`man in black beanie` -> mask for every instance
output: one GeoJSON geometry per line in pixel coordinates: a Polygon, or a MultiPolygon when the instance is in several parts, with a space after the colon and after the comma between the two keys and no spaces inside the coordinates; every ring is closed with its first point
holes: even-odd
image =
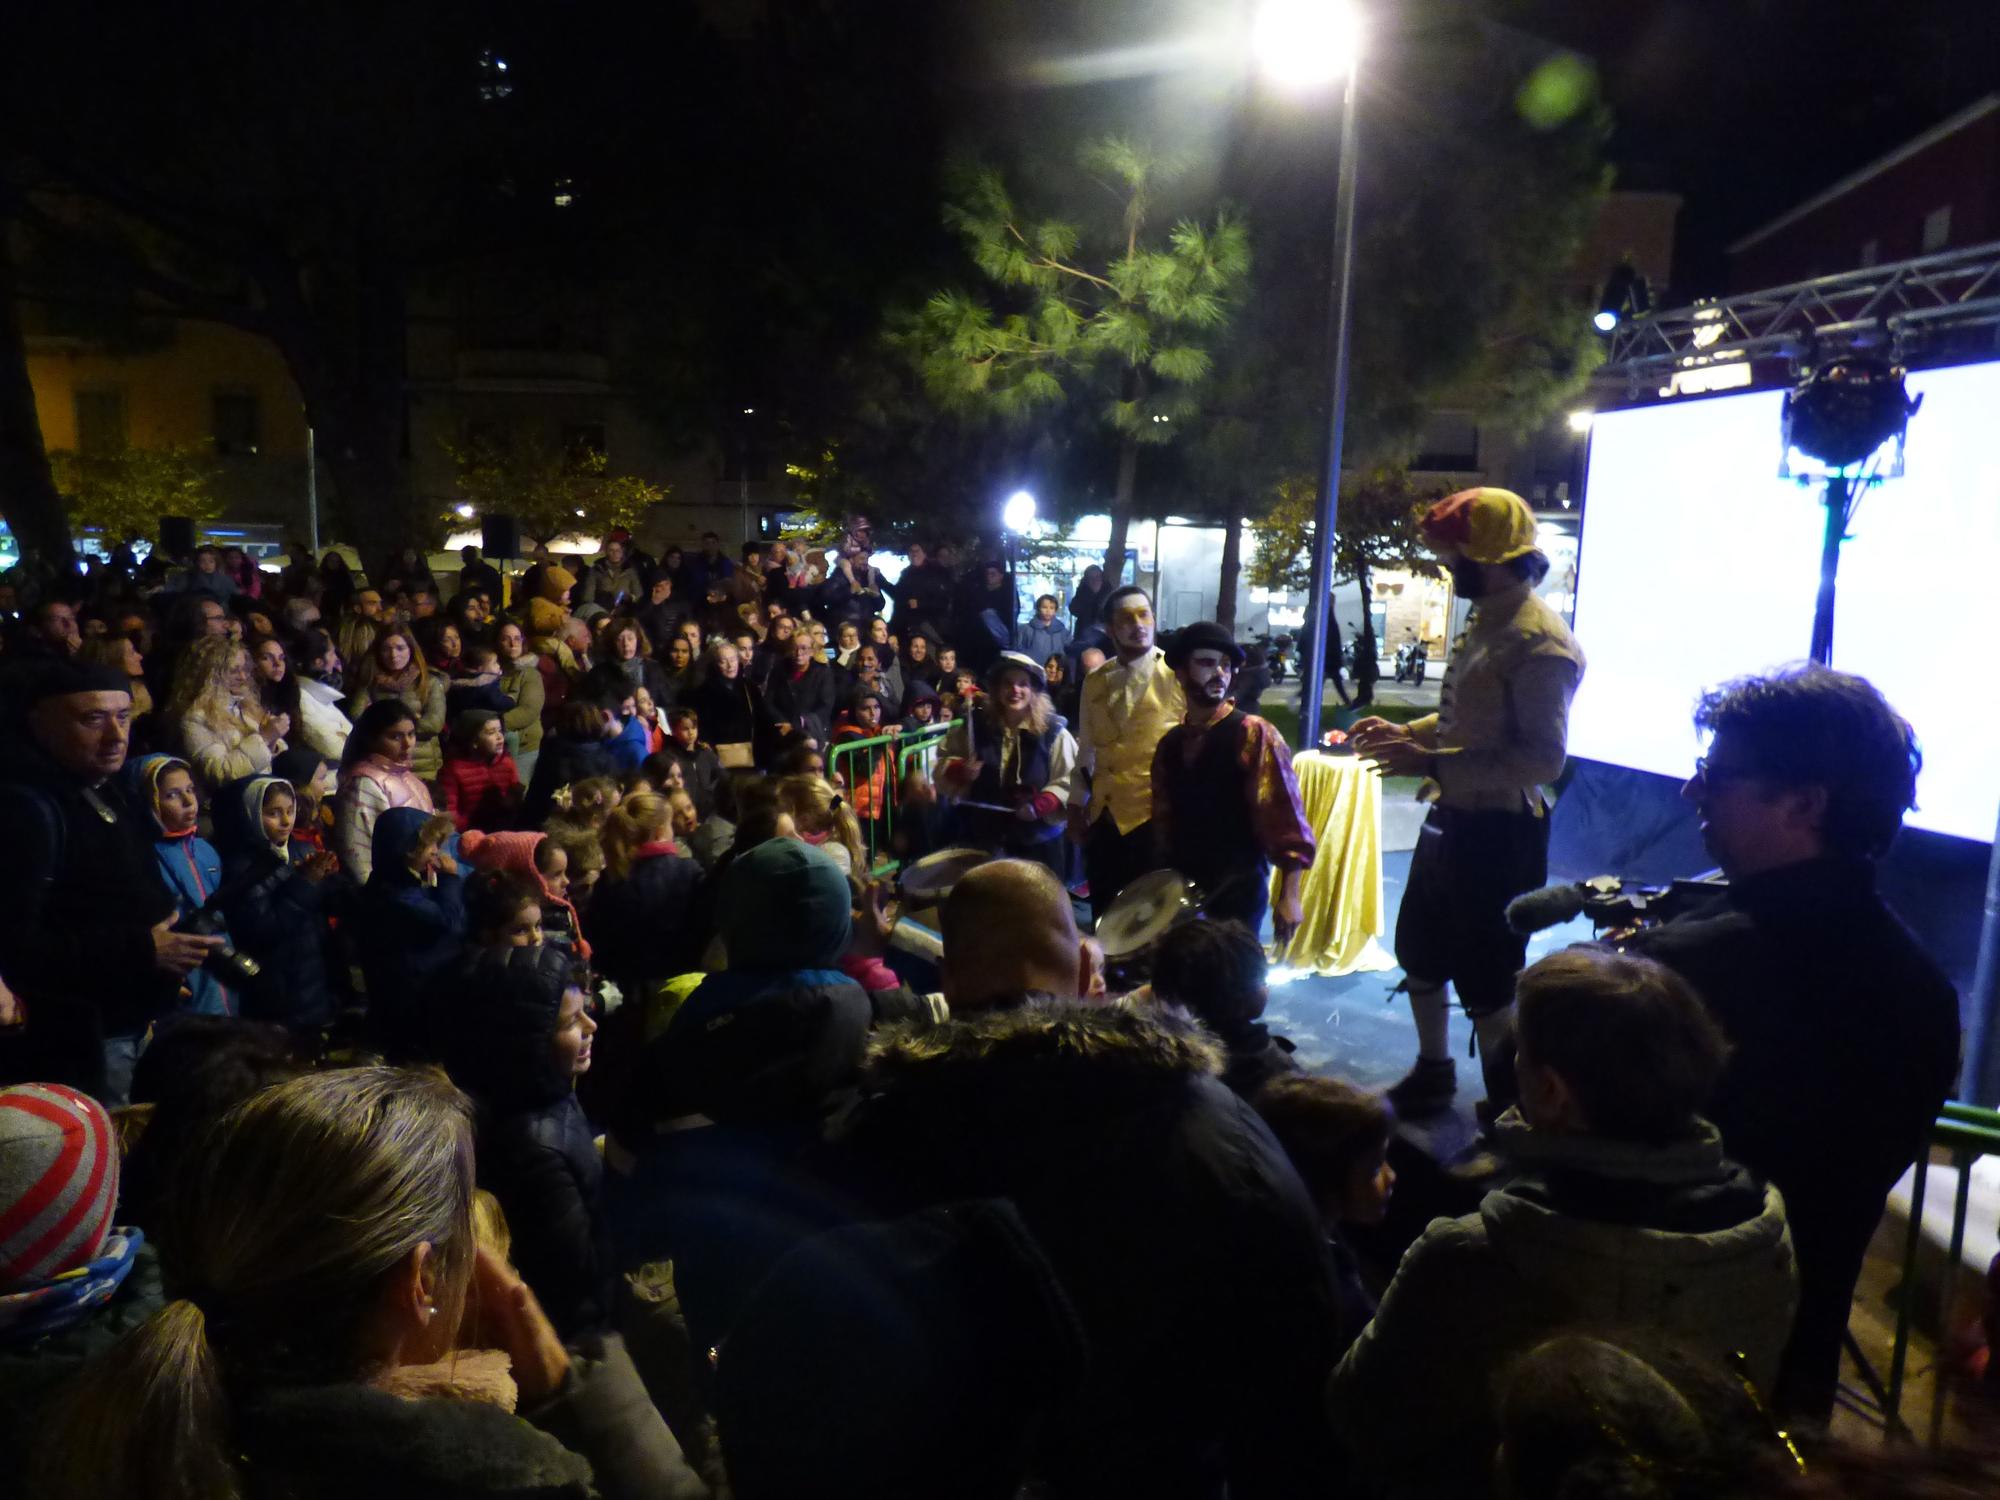
{"type": "Polygon", "coordinates": [[[111,1105],[125,1102],[132,1069],[151,1021],[171,1008],[181,982],[221,940],[174,931],[174,900],[158,873],[148,837],[126,809],[116,783],[127,757],[132,706],[129,683],[120,672],[83,663],[56,660],[11,683],[10,721],[0,739],[0,845],[10,852],[0,863],[0,972],[25,1009],[22,1033],[0,1048],[0,1081],[23,1079],[69,1083],[111,1105]]]}

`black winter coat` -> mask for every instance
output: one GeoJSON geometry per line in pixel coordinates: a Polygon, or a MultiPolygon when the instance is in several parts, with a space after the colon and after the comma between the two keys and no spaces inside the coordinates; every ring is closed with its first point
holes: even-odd
{"type": "Polygon", "coordinates": [[[756,738],[758,715],[758,695],[750,680],[747,666],[735,680],[712,674],[681,701],[692,704],[699,716],[701,738],[711,744],[749,743],[756,738]]]}
{"type": "Polygon", "coordinates": [[[695,932],[689,918],[704,873],[694,859],[664,853],[637,858],[625,878],[606,875],[591,899],[585,919],[585,934],[592,946],[594,965],[632,994],[640,986],[689,972],[698,966],[699,950],[707,935],[695,932]]]}
{"type": "Polygon", "coordinates": [[[512,1258],[565,1341],[605,1324],[611,1313],[612,1272],[602,1204],[603,1168],[591,1128],[573,1092],[533,1109],[508,1112],[482,1110],[477,1147],[478,1181],[500,1200],[513,1236],[512,1258]]]}
{"type": "Polygon", "coordinates": [[[1674,968],[1695,985],[1732,1042],[1731,1057],[1708,1111],[1730,1155],[1781,1190],[1798,1260],[1801,1300],[1780,1389],[1794,1409],[1824,1413],[1831,1405],[1853,1289],[1889,1191],[1920,1149],[1955,1079],[1960,1016],[1953,985],[1874,890],[1874,868],[1864,862],[1826,859],[1788,866],[1734,883],[1706,909],[1640,933],[1626,946],[1674,968]]]}
{"type": "Polygon", "coordinates": [[[151,927],[174,913],[174,902],[153,855],[150,819],[127,804],[115,779],[90,792],[23,739],[0,749],[0,930],[0,972],[30,1010],[26,1029],[0,1043],[0,1080],[61,1082],[94,1094],[103,1092],[102,1037],[137,1033],[174,1006],[179,981],[154,967],[151,927]]]}
{"type": "Polygon", "coordinates": [[[1085,1392],[1056,1421],[1038,1467],[1056,1495],[1256,1499],[1332,1493],[1323,1388],[1336,1351],[1339,1323],[1333,1265],[1317,1214],[1284,1153],[1254,1112],[1221,1084],[1222,1052],[1197,1024],[1179,1014],[1031,1000],[1020,1007],[880,1035],[863,1080],[872,1095],[856,1115],[851,1148],[877,1179],[885,1212],[900,1213],[969,1196],[1011,1197],[1061,1277],[1087,1333],[1093,1361],[1085,1392]],[[1177,1316],[1194,1297],[1198,1315],[1177,1316]]]}
{"type": "Polygon", "coordinates": [[[246,1018],[276,1022],[298,1032],[313,1032],[331,1022],[338,1005],[328,966],[328,917],[343,888],[335,879],[314,884],[270,851],[231,858],[225,863],[223,912],[234,944],[261,964],[260,980],[242,992],[242,1013],[246,1018]]]}
{"type": "Polygon", "coordinates": [[[830,739],[836,692],[833,668],[824,662],[812,662],[803,677],[793,680],[789,666],[781,663],[771,674],[766,684],[763,701],[763,716],[772,749],[781,748],[795,737],[776,733],[778,725],[789,725],[794,732],[813,740],[824,750],[830,739]]]}
{"type": "Polygon", "coordinates": [[[617,775],[608,740],[577,741],[558,734],[545,740],[523,803],[523,816],[526,826],[539,827],[546,820],[556,791],[576,781],[591,777],[617,775]]]}

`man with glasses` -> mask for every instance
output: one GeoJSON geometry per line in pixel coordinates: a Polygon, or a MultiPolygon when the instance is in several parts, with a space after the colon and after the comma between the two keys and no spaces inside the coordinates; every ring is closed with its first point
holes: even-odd
{"type": "Polygon", "coordinates": [[[1301,886],[1316,851],[1316,838],[1305,816],[1286,744],[1271,723],[1241,711],[1229,698],[1230,685],[1245,656],[1227,629],[1203,620],[1176,632],[1164,656],[1180,682],[1186,704],[1184,720],[1160,739],[1152,765],[1152,818],[1168,865],[1194,881],[1206,895],[1205,916],[1238,920],[1258,936],[1269,905],[1270,870],[1275,865],[1281,873],[1280,895],[1272,915],[1275,940],[1285,943],[1302,921],[1301,886]]]}
{"type": "Polygon", "coordinates": [[[1457,595],[1472,602],[1471,614],[1442,682],[1439,713],[1402,726],[1371,716],[1354,724],[1355,747],[1391,774],[1425,777],[1420,795],[1435,803],[1419,835],[1396,925],[1395,952],[1404,969],[1420,1049],[1413,1070],[1387,1092],[1399,1112],[1411,1117],[1442,1111],[1456,1094],[1456,1072],[1449,1048],[1449,986],[1470,1017],[1478,1042],[1490,1112],[1514,1100],[1511,1046],[1514,979],[1526,962],[1526,941],[1505,922],[1508,901],[1546,882],[1549,833],[1544,785],[1559,778],[1565,763],[1569,704],[1584,672],[1584,657],[1563,619],[1533,592],[1549,568],[1530,507],[1509,490],[1482,488],[1460,492],[1430,507],[1421,525],[1427,541],[1449,568],[1457,595]]]}
{"type": "Polygon", "coordinates": [[[1784,1198],[1800,1270],[1801,1304],[1775,1393],[1783,1410],[1823,1420],[1830,1414],[1837,1385],[1841,1343],[1859,1270],[1890,1189],[1919,1151],[1951,1087],[1959,1055],[1959,1013],[1952,983],[1875,891],[1875,869],[1914,803],[1921,755],[1911,728],[1866,680],[1813,665],[1729,683],[1703,696],[1694,723],[1711,742],[1681,794],[1695,810],[1705,844],[1730,883],[1702,908],[1633,937],[1625,946],[1676,969],[1699,989],[1731,1042],[1730,1058],[1708,1111],[1730,1154],[1778,1188],[1784,1198]]]}

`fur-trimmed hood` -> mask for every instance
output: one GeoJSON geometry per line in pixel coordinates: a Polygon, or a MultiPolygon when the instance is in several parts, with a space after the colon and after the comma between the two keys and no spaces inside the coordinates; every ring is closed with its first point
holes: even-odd
{"type": "Polygon", "coordinates": [[[953,1019],[941,1025],[900,1024],[879,1030],[871,1044],[863,1078],[870,1088],[909,1086],[955,1088],[973,1072],[985,1077],[1031,1066],[1045,1076],[1051,1070],[1087,1072],[1096,1083],[1110,1075],[1161,1080],[1221,1074],[1227,1058],[1221,1045],[1190,1016],[1164,1007],[1137,1008],[1030,996],[1022,1005],[953,1019]]]}

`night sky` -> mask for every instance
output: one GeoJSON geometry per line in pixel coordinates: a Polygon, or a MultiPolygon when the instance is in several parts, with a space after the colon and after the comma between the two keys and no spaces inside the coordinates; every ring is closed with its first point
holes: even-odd
{"type": "Polygon", "coordinates": [[[1618,125],[1611,150],[1626,186],[1678,190],[1686,197],[1673,299],[1681,302],[1724,286],[1724,245],[2000,86],[2000,3],[1990,0],[1634,0],[1517,0],[1492,7],[1516,23],[1597,58],[1618,125]]]}
{"type": "MultiPolygon", "coordinates": [[[[1666,293],[1679,302],[1724,288],[1726,244],[2000,85],[2000,0],[1464,0],[1498,21],[1581,51],[1596,60],[1617,127],[1610,150],[1624,186],[1677,191],[1685,195],[1676,285],[1666,293]]],[[[998,6],[974,2],[942,8],[940,89],[945,114],[983,128],[1015,109],[1043,117],[1101,89],[1025,84],[1034,60],[1116,58],[1126,48],[1136,72],[1145,73],[1145,52],[1244,10],[1249,0],[1015,0],[998,6]]],[[[1359,0],[1378,35],[1435,0],[1359,0]]],[[[1155,99],[1171,96],[1180,65],[1162,57],[1151,79],[1155,99]]],[[[1135,96],[1112,85],[1126,106],[1135,96]]]]}

